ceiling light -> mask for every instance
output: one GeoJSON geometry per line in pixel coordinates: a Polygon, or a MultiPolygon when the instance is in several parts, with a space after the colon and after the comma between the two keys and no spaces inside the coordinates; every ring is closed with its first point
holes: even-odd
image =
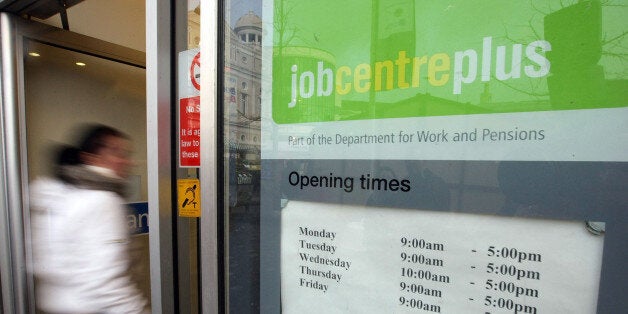
{"type": "Polygon", "coordinates": [[[38,57],[40,56],[40,54],[36,52],[29,52],[28,54],[29,56],[38,57]]]}
{"type": "Polygon", "coordinates": [[[76,62],[75,64],[79,66],[86,66],[86,64],[82,62],[76,62]]]}

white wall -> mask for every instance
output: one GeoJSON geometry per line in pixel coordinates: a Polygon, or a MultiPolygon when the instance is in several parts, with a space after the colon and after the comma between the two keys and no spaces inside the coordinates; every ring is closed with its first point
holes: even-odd
{"type": "Polygon", "coordinates": [[[139,198],[132,201],[147,201],[146,144],[146,135],[145,70],[116,62],[31,42],[27,49],[37,51],[42,55],[38,58],[27,56],[25,64],[26,123],[27,129],[29,169],[30,180],[40,175],[50,175],[51,158],[49,148],[56,143],[66,143],[73,144],[75,135],[70,133],[78,124],[91,122],[106,124],[119,129],[131,136],[134,144],[134,153],[133,157],[137,164],[132,174],[139,177],[141,182],[139,198]],[[86,62],[86,67],[75,66],[76,61],[86,62]]]}
{"type": "MultiPolygon", "coordinates": [[[[145,51],[146,42],[145,37],[146,30],[145,25],[145,0],[86,0],[68,9],[68,22],[70,31],[93,37],[141,51],[145,51]]],[[[61,28],[61,19],[58,14],[43,21],[44,23],[61,28]]]]}

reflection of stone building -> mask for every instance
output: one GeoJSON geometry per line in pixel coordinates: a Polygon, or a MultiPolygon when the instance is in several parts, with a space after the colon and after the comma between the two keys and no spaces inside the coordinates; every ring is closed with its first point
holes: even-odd
{"type": "Polygon", "coordinates": [[[229,38],[226,42],[225,53],[225,84],[224,97],[225,109],[228,113],[229,125],[229,141],[240,146],[252,146],[259,150],[260,142],[261,89],[261,71],[262,67],[261,50],[262,31],[260,18],[251,11],[237,21],[234,29],[225,26],[226,33],[224,37],[229,38]]]}
{"type": "MultiPolygon", "coordinates": [[[[252,145],[259,149],[260,141],[261,90],[261,74],[262,62],[261,58],[262,24],[261,18],[252,11],[239,18],[233,29],[225,21],[225,65],[224,100],[226,117],[230,129],[229,138],[230,142],[240,145],[252,145]]],[[[200,37],[200,10],[189,11],[188,18],[188,49],[199,47],[200,37]]]]}
{"type": "MultiPolygon", "coordinates": [[[[258,203],[258,199],[254,199],[255,191],[248,191],[247,188],[260,187],[256,182],[259,178],[261,133],[260,125],[261,111],[261,77],[262,61],[261,57],[262,25],[261,18],[252,11],[237,19],[234,29],[225,21],[224,92],[225,124],[225,149],[229,154],[229,182],[237,185],[237,193],[230,193],[230,202],[232,206],[245,204],[258,203]]],[[[188,49],[199,47],[200,37],[200,11],[197,9],[188,13],[188,49]]]]}
{"type": "Polygon", "coordinates": [[[261,77],[262,61],[261,57],[262,25],[261,18],[250,11],[238,19],[233,29],[225,24],[225,72],[224,93],[225,119],[228,135],[225,139],[228,143],[229,157],[229,179],[231,192],[229,202],[230,206],[240,206],[249,207],[259,205],[259,199],[261,115],[261,77]]]}

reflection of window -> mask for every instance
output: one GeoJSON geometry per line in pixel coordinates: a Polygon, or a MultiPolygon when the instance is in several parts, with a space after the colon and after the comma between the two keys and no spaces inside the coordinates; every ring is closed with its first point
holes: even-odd
{"type": "Polygon", "coordinates": [[[244,136],[246,135],[241,135],[240,138],[241,141],[244,141],[246,137],[244,136]]]}
{"type": "Polygon", "coordinates": [[[255,142],[259,141],[258,140],[257,136],[254,136],[253,141],[255,142]]]}
{"type": "Polygon", "coordinates": [[[249,38],[248,42],[255,42],[255,34],[249,34],[249,38]]]}
{"type": "Polygon", "coordinates": [[[247,62],[247,58],[248,57],[244,56],[242,58],[241,57],[242,63],[246,64],[247,62]]]}
{"type": "Polygon", "coordinates": [[[247,90],[248,86],[246,82],[242,82],[241,85],[242,90],[247,90]]]}
{"type": "Polygon", "coordinates": [[[228,92],[229,96],[229,101],[232,103],[236,103],[236,91],[234,87],[230,87],[228,92]]]}
{"type": "Polygon", "coordinates": [[[246,42],[246,35],[244,34],[241,35],[241,40],[244,42],[246,42]]]}
{"type": "Polygon", "coordinates": [[[240,96],[240,100],[238,106],[238,111],[242,114],[244,115],[246,112],[246,108],[248,99],[248,95],[243,93],[241,93],[240,96]]]}

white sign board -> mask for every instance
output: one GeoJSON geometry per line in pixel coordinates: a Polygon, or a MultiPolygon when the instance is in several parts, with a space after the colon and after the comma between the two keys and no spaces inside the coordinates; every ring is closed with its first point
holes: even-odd
{"type": "Polygon", "coordinates": [[[595,313],[602,258],[604,237],[589,231],[583,222],[573,222],[454,213],[315,203],[290,201],[282,212],[281,264],[282,300],[283,313],[493,313],[595,313]]]}

